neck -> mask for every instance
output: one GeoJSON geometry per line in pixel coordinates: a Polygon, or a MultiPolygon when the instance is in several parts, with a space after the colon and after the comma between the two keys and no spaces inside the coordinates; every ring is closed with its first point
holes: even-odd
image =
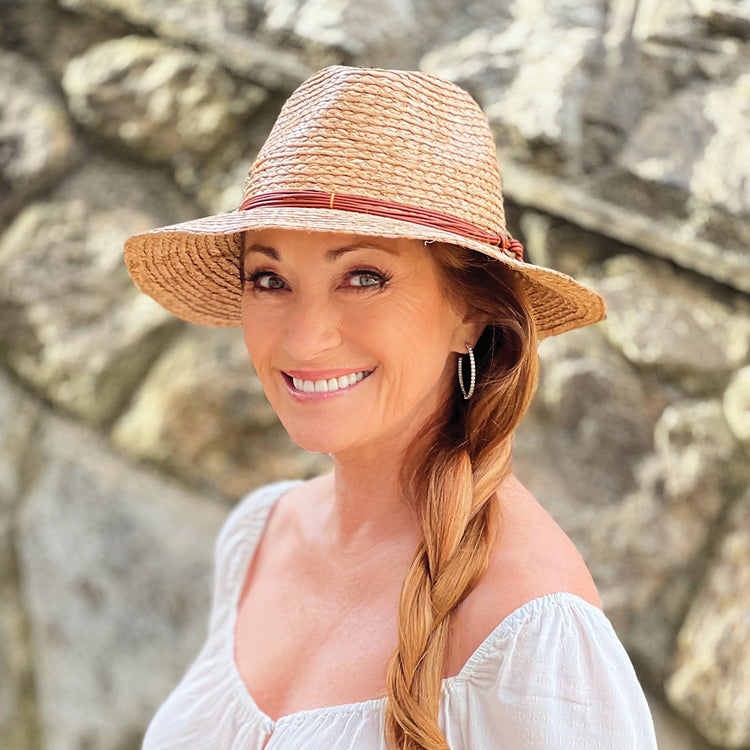
{"type": "Polygon", "coordinates": [[[322,538],[327,539],[330,545],[346,556],[356,556],[402,540],[413,549],[421,538],[421,531],[416,517],[401,488],[400,473],[405,454],[411,439],[410,435],[387,444],[381,443],[364,450],[361,446],[351,453],[332,455],[334,470],[327,484],[325,511],[322,515],[322,538]]]}
{"type": "Polygon", "coordinates": [[[413,553],[422,537],[421,525],[402,489],[401,471],[415,438],[426,426],[445,398],[438,398],[427,408],[410,415],[393,431],[366,445],[360,445],[331,455],[335,471],[327,480],[321,516],[320,538],[327,540],[327,545],[344,556],[352,558],[404,543],[413,553]]]}

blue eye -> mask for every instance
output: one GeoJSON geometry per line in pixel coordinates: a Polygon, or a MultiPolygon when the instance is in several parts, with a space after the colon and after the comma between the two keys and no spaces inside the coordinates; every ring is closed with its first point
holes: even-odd
{"type": "Polygon", "coordinates": [[[379,273],[371,271],[354,271],[349,276],[350,282],[352,286],[363,288],[366,287],[372,288],[377,287],[383,287],[387,284],[388,280],[385,276],[379,273]]]}

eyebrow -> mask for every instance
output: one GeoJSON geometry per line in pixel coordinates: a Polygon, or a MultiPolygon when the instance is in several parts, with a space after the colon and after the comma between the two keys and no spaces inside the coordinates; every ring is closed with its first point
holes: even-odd
{"type": "MultiPolygon", "coordinates": [[[[337,260],[346,253],[369,249],[382,251],[394,255],[398,255],[396,250],[368,242],[359,242],[339,248],[330,250],[326,252],[325,257],[326,261],[332,262],[337,260]]],[[[280,261],[280,254],[275,248],[258,244],[253,244],[246,249],[246,253],[255,252],[260,253],[276,261],[280,261]]]]}

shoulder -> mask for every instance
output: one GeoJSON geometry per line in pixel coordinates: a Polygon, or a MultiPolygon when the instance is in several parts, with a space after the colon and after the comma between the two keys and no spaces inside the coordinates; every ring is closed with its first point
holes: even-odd
{"type": "Polygon", "coordinates": [[[657,750],[653,724],[647,702],[630,659],[603,612],[575,595],[556,593],[531,600],[513,612],[484,641],[465,668],[462,679],[450,684],[455,690],[471,691],[471,731],[479,747],[512,747],[516,750],[566,750],[571,747],[581,750],[616,748],[623,750],[657,750]]]}
{"type": "Polygon", "coordinates": [[[595,583],[582,557],[571,540],[531,494],[513,475],[508,475],[498,490],[500,517],[499,532],[485,573],[480,581],[459,608],[452,637],[456,652],[451,659],[454,672],[473,651],[500,623],[526,605],[552,594],[570,594],[601,611],[601,603],[595,583]]]}
{"type": "Polygon", "coordinates": [[[458,674],[463,663],[464,682],[473,684],[473,700],[478,708],[472,719],[473,729],[486,740],[480,746],[511,745],[525,750],[541,747],[553,749],[618,747],[629,750],[656,750],[653,725],[645,697],[627,653],[602,609],[596,587],[586,565],[570,539],[520,482],[510,475],[497,491],[501,512],[501,532],[492,553],[487,573],[467,599],[451,643],[464,649],[460,656],[451,655],[451,674],[458,674]]]}
{"type": "Polygon", "coordinates": [[[258,487],[243,497],[232,507],[224,521],[216,539],[215,546],[217,554],[226,547],[230,539],[237,534],[246,533],[246,525],[264,524],[271,509],[277,502],[279,498],[300,484],[300,480],[281,480],[258,487]]]}
{"type": "Polygon", "coordinates": [[[300,510],[313,506],[315,500],[327,485],[328,475],[322,475],[308,480],[294,479],[276,481],[259,487],[242,497],[229,512],[217,536],[215,546],[216,555],[220,556],[222,552],[233,547],[235,543],[248,537],[257,538],[262,532],[264,537],[285,538],[292,536],[299,524],[300,510]]]}
{"type": "Polygon", "coordinates": [[[573,594],[601,610],[601,602],[593,579],[584,561],[572,541],[556,522],[515,476],[510,474],[497,490],[501,517],[499,534],[488,566],[486,581],[500,610],[499,614],[506,610],[506,614],[527,602],[548,594],[559,593],[573,594]]]}
{"type": "Polygon", "coordinates": [[[211,620],[212,630],[226,614],[224,609],[232,599],[232,594],[241,583],[245,571],[241,565],[247,556],[248,549],[254,549],[267,524],[273,508],[281,497],[301,483],[296,480],[284,480],[261,486],[240,499],[228,513],[214,541],[213,560],[213,604],[211,620]]]}
{"type": "Polygon", "coordinates": [[[572,541],[553,518],[512,473],[500,488],[499,497],[504,530],[498,546],[498,563],[505,564],[515,571],[520,588],[519,594],[528,598],[558,592],[574,594],[600,609],[601,602],[593,579],[583,559],[572,541]]]}

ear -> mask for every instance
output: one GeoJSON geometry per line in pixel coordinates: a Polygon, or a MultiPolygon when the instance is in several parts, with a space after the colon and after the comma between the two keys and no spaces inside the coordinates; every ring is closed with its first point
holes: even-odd
{"type": "Polygon", "coordinates": [[[456,328],[451,345],[452,351],[463,354],[467,353],[466,343],[473,348],[487,325],[487,322],[466,317],[456,328]]]}

